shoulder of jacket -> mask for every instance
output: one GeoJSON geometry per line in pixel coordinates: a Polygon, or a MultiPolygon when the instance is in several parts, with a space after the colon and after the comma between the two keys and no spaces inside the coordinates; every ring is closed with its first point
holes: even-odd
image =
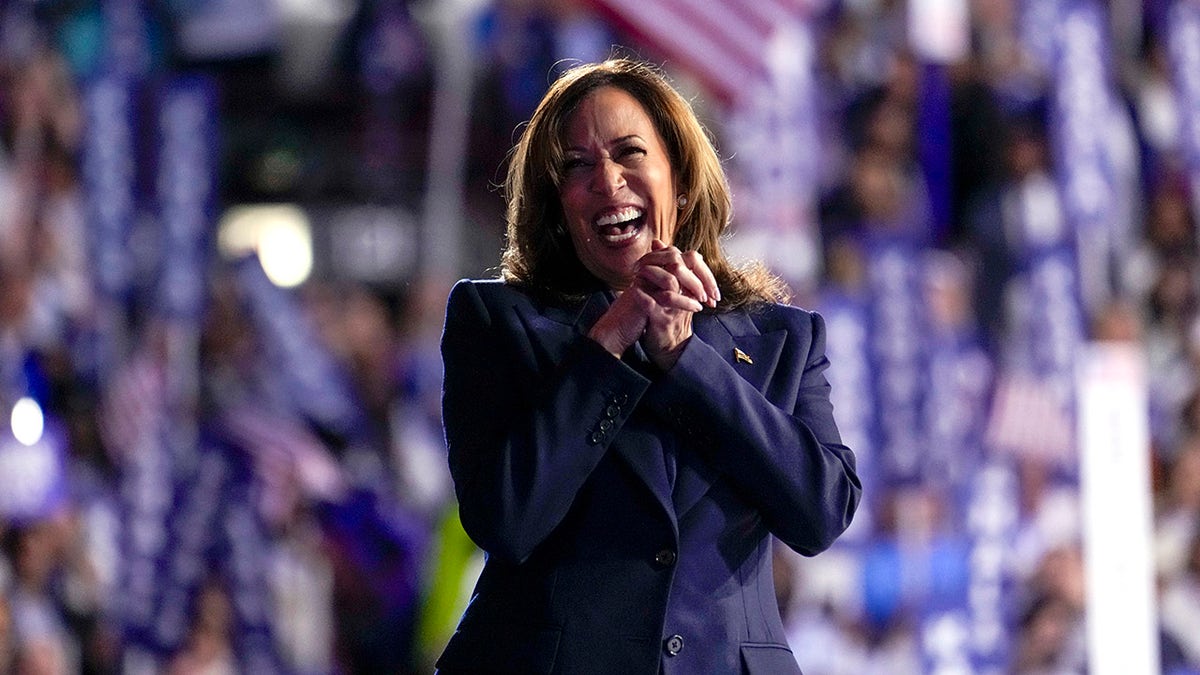
{"type": "Polygon", "coordinates": [[[519,292],[501,279],[479,279],[463,278],[456,282],[451,292],[465,292],[468,288],[482,298],[487,299],[519,292]]]}
{"type": "Polygon", "coordinates": [[[761,303],[743,309],[759,329],[765,332],[771,330],[792,327],[799,325],[807,327],[811,326],[816,316],[816,312],[792,305],[777,303],[761,303]]]}
{"type": "Polygon", "coordinates": [[[454,286],[450,293],[451,305],[455,304],[457,298],[459,302],[471,298],[471,302],[477,302],[491,310],[532,303],[532,298],[523,290],[500,279],[460,279],[454,286]]]}

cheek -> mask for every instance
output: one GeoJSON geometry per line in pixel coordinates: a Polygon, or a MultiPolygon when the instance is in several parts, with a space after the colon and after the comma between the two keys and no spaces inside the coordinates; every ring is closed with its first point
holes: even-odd
{"type": "Polygon", "coordinates": [[[585,191],[572,184],[568,183],[562,186],[559,191],[559,201],[563,216],[568,223],[572,223],[583,220],[583,213],[585,209],[587,195],[585,191]]]}
{"type": "Polygon", "coordinates": [[[565,228],[567,236],[577,252],[582,252],[590,245],[592,234],[591,229],[581,218],[573,217],[569,212],[565,212],[565,228]]]}

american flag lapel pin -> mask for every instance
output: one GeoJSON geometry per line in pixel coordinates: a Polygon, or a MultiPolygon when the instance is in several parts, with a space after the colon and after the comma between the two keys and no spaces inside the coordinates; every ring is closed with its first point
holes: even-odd
{"type": "Polygon", "coordinates": [[[734,356],[736,361],[748,364],[753,364],[753,361],[748,354],[747,354],[738,348],[736,346],[733,351],[734,356]]]}

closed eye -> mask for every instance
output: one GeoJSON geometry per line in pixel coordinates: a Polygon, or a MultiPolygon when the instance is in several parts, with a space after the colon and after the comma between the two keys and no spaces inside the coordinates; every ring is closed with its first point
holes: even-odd
{"type": "Polygon", "coordinates": [[[575,170],[585,167],[587,163],[582,157],[569,157],[562,163],[562,171],[565,173],[569,173],[575,170]]]}

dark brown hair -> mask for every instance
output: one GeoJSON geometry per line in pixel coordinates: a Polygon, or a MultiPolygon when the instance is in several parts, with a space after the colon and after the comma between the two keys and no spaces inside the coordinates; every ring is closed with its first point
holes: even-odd
{"type": "Polygon", "coordinates": [[[619,58],[569,69],[550,86],[510,155],[505,188],[507,203],[507,238],[501,269],[503,279],[557,299],[575,298],[604,287],[601,281],[586,270],[576,253],[566,227],[559,194],[564,154],[563,141],[566,125],[581,102],[594,90],[607,86],[620,88],[635,98],[647,113],[666,146],[678,189],[689,200],[680,212],[674,245],[683,250],[698,250],[714,274],[723,295],[718,309],[726,310],[758,301],[786,301],[785,285],[758,263],[736,268],[726,257],[719,242],[729,226],[732,212],[730,189],[711,139],[689,104],[654,67],[633,59],[619,58]]]}

